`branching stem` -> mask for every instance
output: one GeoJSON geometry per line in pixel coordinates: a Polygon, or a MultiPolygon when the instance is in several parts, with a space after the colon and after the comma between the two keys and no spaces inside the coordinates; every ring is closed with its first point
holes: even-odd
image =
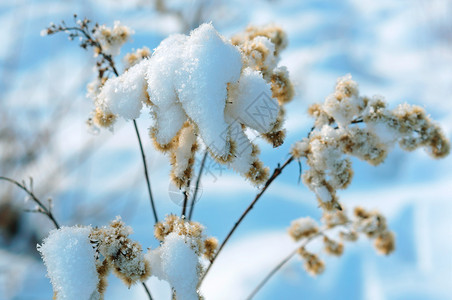
{"type": "Polygon", "coordinates": [[[278,165],[278,167],[274,169],[273,173],[263,186],[260,192],[256,195],[254,199],[247,208],[242,214],[229,232],[225,239],[220,246],[217,252],[211,261],[206,271],[201,278],[199,284],[200,285],[212,266],[218,256],[237,228],[244,219],[248,213],[252,210],[254,206],[268,188],[275,179],[282,173],[283,169],[293,161],[295,157],[290,156],[283,165],[278,165]]]}
{"type": "Polygon", "coordinates": [[[3,180],[11,183],[14,184],[27,193],[31,198],[38,206],[39,207],[37,211],[35,211],[45,215],[51,220],[57,229],[61,228],[60,227],[53,214],[51,211],[50,207],[48,208],[36,197],[32,190],[27,188],[24,183],[22,184],[15,180],[7,177],[0,176],[0,180],[3,180]]]}

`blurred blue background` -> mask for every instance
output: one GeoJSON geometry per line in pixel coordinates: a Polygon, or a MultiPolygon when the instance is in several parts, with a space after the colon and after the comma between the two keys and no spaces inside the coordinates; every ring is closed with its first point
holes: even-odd
{"type": "MultiPolygon", "coordinates": [[[[156,10],[156,1],[134,0],[60,1],[0,0],[0,26],[2,33],[0,50],[0,174],[20,180],[33,176],[35,193],[43,199],[51,197],[57,219],[64,225],[105,225],[117,215],[134,228],[133,238],[139,240],[145,248],[159,246],[153,235],[153,220],[148,200],[139,151],[132,123],[120,122],[113,132],[106,131],[94,136],[85,125],[93,104],[85,97],[87,84],[95,77],[93,52],[83,50],[63,34],[42,38],[39,33],[52,22],[58,24],[62,19],[71,25],[73,13],[111,27],[116,19],[135,30],[134,39],[123,47],[117,64],[128,51],[146,46],[153,50],[168,34],[188,31],[200,23],[212,21],[219,32],[227,37],[244,29],[248,24],[259,25],[274,23],[281,26],[288,34],[289,46],[281,55],[280,65],[287,66],[296,90],[296,97],[287,107],[287,141],[277,150],[261,142],[262,160],[272,169],[287,158],[291,144],[305,136],[313,122],[305,112],[311,103],[323,101],[333,90],[337,77],[350,73],[359,84],[362,95],[383,95],[392,107],[405,102],[423,106],[442,127],[450,139],[452,131],[452,0],[384,0],[304,1],[252,0],[248,1],[162,0],[167,10],[156,10]]],[[[339,258],[325,257],[326,271],[315,279],[304,273],[301,260],[293,259],[261,290],[255,299],[451,299],[452,289],[452,171],[452,157],[434,161],[421,149],[408,154],[395,147],[383,165],[376,168],[358,160],[353,161],[355,174],[351,187],[339,193],[342,203],[350,209],[357,205],[380,210],[388,219],[389,226],[397,236],[397,251],[389,257],[378,256],[367,238],[346,246],[344,255],[339,258]]],[[[279,177],[245,220],[221,255],[204,283],[202,290],[207,299],[243,299],[276,263],[293,250],[294,246],[285,232],[292,219],[304,216],[321,217],[314,195],[298,181],[298,165],[292,164],[279,177]]],[[[0,181],[0,299],[51,299],[52,288],[34,246],[53,228],[42,215],[24,213],[23,208],[34,208],[22,192],[6,183],[0,181]]],[[[195,209],[194,218],[206,226],[208,234],[216,236],[221,241],[258,191],[239,176],[208,161],[202,182],[202,196],[195,209]]],[[[147,134],[151,117],[144,113],[138,121],[143,139],[159,216],[181,210],[169,199],[169,164],[167,158],[154,150],[147,134]]],[[[128,289],[112,276],[105,299],[145,299],[141,285],[128,289]]],[[[152,277],[149,283],[155,299],[169,299],[170,294],[167,284],[152,277]]],[[[319,253],[322,245],[313,243],[312,250],[319,253]]]]}

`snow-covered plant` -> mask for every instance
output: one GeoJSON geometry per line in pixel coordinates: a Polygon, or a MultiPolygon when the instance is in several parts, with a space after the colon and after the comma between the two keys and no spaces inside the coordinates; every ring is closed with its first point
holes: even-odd
{"type": "Polygon", "coordinates": [[[268,177],[268,171],[257,156],[259,152],[257,145],[251,142],[245,132],[249,128],[258,132],[275,147],[282,144],[284,138],[282,105],[291,100],[293,92],[286,68],[277,66],[279,52],[286,46],[286,38],[279,27],[268,27],[261,31],[249,29],[234,40],[235,46],[219,34],[211,24],[204,24],[191,32],[189,36],[179,34],[168,37],[155,50],[150,58],[139,61],[118,77],[109,79],[102,87],[95,101],[95,123],[104,127],[112,126],[111,120],[119,116],[127,120],[137,119],[140,115],[143,105],[148,106],[154,122],[149,131],[157,150],[170,153],[172,166],[171,179],[180,188],[187,186],[191,178],[195,154],[198,149],[198,136],[213,158],[220,163],[227,164],[255,184],[262,184],[268,177]]]}
{"type": "Polygon", "coordinates": [[[346,242],[356,241],[361,233],[373,241],[378,252],[387,255],[395,250],[395,235],[388,228],[385,217],[377,211],[368,211],[357,206],[352,217],[347,216],[335,193],[346,188],[351,181],[353,173],[351,155],[375,165],[381,164],[397,142],[404,151],[424,147],[432,157],[441,158],[449,154],[450,146],[441,129],[421,107],[404,104],[391,111],[381,97],[367,98],[359,94],[358,85],[349,75],[339,78],[334,93],[327,97],[324,103],[311,106],[308,113],[315,118],[314,125],[306,137],[292,145],[290,158],[270,172],[259,159],[259,147],[252,141],[250,132],[256,133],[276,148],[284,142],[284,105],[293,98],[294,92],[287,69],[278,65],[281,52],[287,45],[287,35],[278,26],[249,27],[229,40],[219,34],[211,24],[202,24],[187,35],[177,34],[169,36],[152,52],[144,47],[126,55],[123,73],[118,72],[114,59],[133,31],[117,22],[112,28],[96,24],[90,29],[90,20],[76,20],[76,26],[52,25],[43,33],[69,32],[70,38],[79,37],[81,48],[92,48],[96,59],[97,78],[87,88],[95,107],[89,125],[112,129],[118,117],[133,121],[140,146],[148,189],[155,220],[154,234],[160,245],[144,253],[140,244],[128,237],[133,231],[118,218],[105,227],[77,226],[60,228],[52,213],[26,186],[8,178],[0,177],[19,186],[38,204],[43,214],[50,218],[58,229],[51,232],[38,248],[46,265],[53,286],[56,299],[103,299],[107,276],[111,270],[128,286],[142,282],[151,300],[151,294],[144,281],[153,276],[170,283],[174,299],[201,299],[200,287],[219,254],[237,228],[273,182],[291,162],[296,160],[309,166],[301,175],[305,185],[315,193],[323,213],[321,224],[309,216],[293,220],[287,232],[297,244],[293,252],[272,270],[254,290],[249,298],[253,297],[275,272],[298,253],[307,272],[316,276],[324,271],[325,264],[311,248],[311,241],[322,237],[324,253],[339,256],[344,252],[346,242]],[[218,162],[229,166],[259,188],[259,192],[231,229],[222,243],[204,233],[204,226],[189,219],[197,197],[188,193],[196,155],[200,149],[209,154],[218,162]],[[136,123],[145,107],[153,119],[149,132],[155,148],[169,155],[172,167],[170,178],[185,196],[181,217],[171,214],[159,223],[151,190],[143,148],[136,123]],[[191,211],[187,215],[186,206],[191,195],[191,211]]]}
{"type": "Polygon", "coordinates": [[[200,223],[185,220],[174,215],[168,215],[164,222],[157,223],[155,227],[155,237],[161,242],[161,246],[155,250],[151,250],[147,255],[151,265],[152,274],[162,280],[167,280],[174,291],[176,299],[198,299],[199,296],[197,292],[199,280],[203,272],[202,263],[202,259],[206,259],[211,260],[215,252],[218,243],[216,239],[212,237],[206,237],[203,233],[203,227],[200,223]]]}
{"type": "Polygon", "coordinates": [[[409,151],[422,147],[434,158],[442,158],[449,154],[450,144],[439,126],[431,120],[423,108],[403,103],[393,110],[389,110],[385,101],[379,95],[371,98],[359,95],[358,85],[349,74],[337,80],[335,92],[327,97],[323,104],[314,104],[309,109],[309,113],[315,117],[315,123],[308,137],[294,144],[291,153],[296,159],[305,158],[307,164],[310,168],[302,174],[303,181],[316,195],[321,207],[327,210],[340,209],[335,190],[346,188],[351,181],[353,173],[351,160],[346,156],[354,156],[375,166],[382,163],[391,149],[397,142],[402,149],[409,151]]]}
{"type": "Polygon", "coordinates": [[[128,238],[133,228],[126,226],[118,216],[110,225],[101,228],[81,227],[77,226],[71,227],[63,227],[57,230],[53,230],[40,246],[38,244],[38,250],[41,254],[46,265],[53,286],[56,299],[102,299],[107,285],[107,276],[111,270],[129,286],[137,282],[144,282],[150,275],[150,263],[145,258],[140,244],[128,238]]]}

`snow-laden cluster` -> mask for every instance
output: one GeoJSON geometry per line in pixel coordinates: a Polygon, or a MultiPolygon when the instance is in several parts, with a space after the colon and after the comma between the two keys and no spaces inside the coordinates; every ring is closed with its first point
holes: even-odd
{"type": "Polygon", "coordinates": [[[309,113],[316,118],[314,127],[308,137],[294,144],[292,148],[292,155],[298,159],[304,157],[310,169],[306,170],[302,175],[304,183],[315,193],[320,204],[325,210],[340,209],[340,205],[337,201],[336,190],[346,188],[351,181],[353,173],[351,161],[346,155],[354,156],[366,161],[373,165],[377,165],[383,162],[389,151],[397,142],[402,149],[410,151],[423,146],[433,158],[440,158],[445,156],[449,153],[450,145],[439,126],[432,121],[426,113],[424,109],[418,106],[403,104],[392,110],[387,109],[386,104],[382,98],[377,96],[370,98],[359,95],[357,83],[348,75],[338,79],[335,92],[327,97],[323,104],[315,104],[309,108],[309,113]]]}
{"type": "Polygon", "coordinates": [[[96,26],[93,35],[99,42],[102,48],[103,49],[95,49],[95,53],[99,53],[101,51],[106,54],[114,56],[119,55],[122,46],[130,37],[134,33],[131,29],[126,26],[121,25],[119,21],[115,21],[113,28],[109,27],[105,25],[96,26]]]}
{"type": "Polygon", "coordinates": [[[208,238],[203,235],[203,227],[198,223],[186,220],[173,215],[168,215],[164,221],[155,225],[155,237],[162,242],[159,248],[152,250],[146,255],[150,263],[152,271],[152,275],[168,282],[174,291],[176,300],[197,300],[199,297],[197,290],[199,279],[202,273],[201,260],[202,257],[211,260],[215,252],[217,245],[217,240],[214,238],[208,238]]]}
{"type": "Polygon", "coordinates": [[[56,299],[70,299],[91,300],[102,299],[107,285],[107,276],[111,270],[129,286],[137,282],[142,282],[150,276],[150,266],[143,253],[140,245],[136,242],[129,239],[128,235],[132,233],[132,229],[124,224],[119,217],[108,226],[100,228],[82,227],[63,227],[57,230],[53,230],[38,248],[46,265],[48,273],[52,283],[56,299]]]}
{"type": "Polygon", "coordinates": [[[149,48],[148,47],[144,47],[142,48],[137,49],[133,52],[127,53],[124,57],[123,62],[124,60],[124,65],[126,70],[145,59],[150,57],[151,56],[151,52],[149,48]]]}
{"type": "Polygon", "coordinates": [[[273,26],[259,32],[249,30],[233,40],[235,45],[217,33],[211,24],[204,24],[187,35],[175,34],[162,41],[149,59],[142,59],[143,53],[134,55],[130,60],[129,67],[120,77],[111,78],[104,83],[95,101],[94,123],[103,127],[110,127],[117,116],[130,120],[138,118],[144,105],[150,108],[154,123],[150,129],[150,134],[157,149],[169,153],[172,161],[172,179],[179,188],[187,185],[192,175],[192,167],[199,139],[214,158],[221,163],[225,163],[254,183],[259,184],[268,179],[268,170],[257,157],[259,150],[250,140],[245,132],[248,128],[256,131],[276,147],[282,144],[284,137],[282,104],[286,103],[293,97],[293,88],[288,78],[287,70],[283,67],[277,67],[279,51],[283,49],[286,43],[285,36],[279,28],[273,26]]]}
{"type": "Polygon", "coordinates": [[[344,211],[325,211],[321,220],[323,226],[321,229],[314,220],[309,217],[300,218],[293,221],[288,229],[289,235],[296,241],[302,242],[297,251],[304,263],[304,267],[308,273],[314,276],[321,274],[325,269],[325,264],[318,255],[307,249],[310,241],[318,238],[322,238],[324,253],[334,256],[341,256],[345,248],[344,246],[345,242],[355,242],[361,234],[374,241],[375,250],[380,254],[389,255],[395,250],[395,238],[394,233],[389,230],[386,223],[386,219],[379,211],[368,211],[358,206],[354,210],[353,217],[349,218],[344,211]]]}
{"type": "Polygon", "coordinates": [[[111,268],[117,276],[124,281],[125,284],[129,286],[138,282],[142,282],[150,276],[150,269],[149,264],[145,259],[141,246],[138,242],[131,240],[128,236],[133,233],[132,228],[124,224],[119,216],[107,226],[93,229],[90,235],[90,239],[96,247],[96,251],[102,256],[98,260],[98,264],[102,272],[98,273],[106,285],[106,276],[111,268]]]}
{"type": "Polygon", "coordinates": [[[308,217],[302,217],[291,222],[291,225],[288,230],[289,235],[296,241],[313,235],[317,233],[318,231],[318,226],[317,224],[312,218],[308,217]]]}
{"type": "Polygon", "coordinates": [[[213,259],[218,243],[215,238],[206,236],[203,232],[204,228],[199,223],[185,220],[174,215],[168,215],[164,222],[160,222],[155,225],[155,236],[161,243],[159,247],[144,254],[139,243],[128,238],[132,232],[132,228],[124,224],[119,216],[107,226],[98,228],[86,227],[63,227],[58,230],[53,230],[50,234],[38,248],[47,267],[48,273],[54,289],[55,299],[69,299],[94,300],[103,299],[107,284],[107,277],[111,270],[129,287],[133,284],[143,282],[152,275],[168,282],[174,291],[176,299],[183,300],[199,299],[197,288],[201,274],[203,273],[202,264],[213,259]]]}
{"type": "Polygon", "coordinates": [[[78,299],[83,300],[98,299],[97,286],[99,281],[96,264],[96,254],[90,242],[89,235],[91,231],[91,227],[62,227],[61,229],[51,231],[48,237],[43,241],[42,245],[38,245],[38,250],[41,254],[47,269],[54,291],[54,299],[62,300],[65,299],[69,300],[78,299]]]}

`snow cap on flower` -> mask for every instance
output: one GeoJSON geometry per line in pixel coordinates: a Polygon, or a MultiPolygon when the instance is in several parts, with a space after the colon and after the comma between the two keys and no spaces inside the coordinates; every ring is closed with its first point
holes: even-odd
{"type": "Polygon", "coordinates": [[[96,290],[99,280],[96,265],[96,254],[90,242],[89,236],[91,229],[90,227],[63,227],[57,230],[52,230],[49,235],[40,246],[38,244],[38,250],[41,254],[47,268],[47,272],[52,284],[55,295],[57,300],[72,299],[90,300],[92,296],[96,296],[96,290]]]}
{"type": "Polygon", "coordinates": [[[290,236],[296,241],[300,240],[300,239],[309,237],[317,233],[318,231],[318,226],[317,224],[312,218],[308,217],[302,217],[291,222],[291,225],[288,230],[290,236]]]}
{"type": "Polygon", "coordinates": [[[149,107],[154,122],[150,129],[150,134],[158,150],[169,153],[173,167],[171,177],[173,182],[180,188],[187,185],[192,176],[192,167],[199,140],[217,162],[228,165],[256,185],[263,183],[269,176],[269,171],[257,157],[258,149],[245,132],[248,128],[257,131],[266,140],[276,147],[282,144],[285,136],[283,125],[284,110],[279,106],[291,100],[293,93],[286,68],[277,67],[277,48],[281,46],[281,34],[279,29],[269,28],[259,33],[251,44],[235,46],[219,34],[211,24],[203,24],[188,35],[175,34],[162,41],[149,59],[145,58],[138,62],[134,59],[142,54],[129,55],[130,64],[134,63],[125,73],[116,78],[109,79],[101,88],[96,101],[96,122],[105,125],[112,124],[110,115],[119,116],[127,120],[139,118],[143,106],[149,107]],[[268,55],[252,63],[245,49],[255,47],[268,55]]]}

